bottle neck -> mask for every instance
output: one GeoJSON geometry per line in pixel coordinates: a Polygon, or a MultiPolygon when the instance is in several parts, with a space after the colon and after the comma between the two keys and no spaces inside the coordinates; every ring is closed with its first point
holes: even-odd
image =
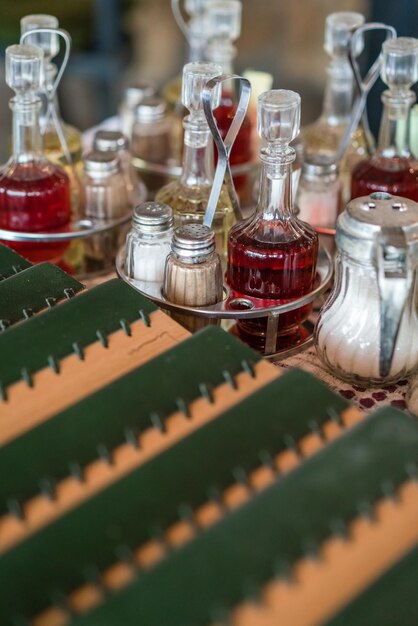
{"type": "Polygon", "coordinates": [[[320,119],[330,126],[336,126],[348,123],[352,107],[354,82],[353,81],[353,74],[348,62],[344,59],[334,59],[327,65],[327,80],[325,90],[322,114],[320,119]]]}
{"type": "Polygon", "coordinates": [[[236,49],[233,45],[230,40],[226,40],[223,38],[213,39],[207,49],[207,53],[206,53],[208,61],[218,64],[222,67],[222,74],[234,74],[233,66],[233,62],[236,55],[236,49]]]}
{"type": "Polygon", "coordinates": [[[411,91],[404,94],[393,94],[388,90],[382,93],[383,110],[378,142],[377,155],[387,158],[409,158],[411,155],[409,144],[409,129],[410,109],[415,100],[415,94],[411,91]]]}
{"type": "Polygon", "coordinates": [[[182,169],[182,175],[180,181],[182,185],[187,187],[208,186],[212,185],[214,174],[213,144],[211,140],[211,135],[206,123],[203,120],[198,122],[191,122],[188,115],[183,122],[184,130],[184,145],[182,169]]]}
{"type": "Polygon", "coordinates": [[[39,123],[39,118],[41,105],[41,101],[37,98],[29,102],[21,102],[14,98],[9,102],[13,113],[13,124],[12,143],[13,157],[15,161],[22,163],[29,162],[43,158],[42,143],[42,138],[39,123]]]}
{"type": "Polygon", "coordinates": [[[261,170],[259,198],[257,208],[257,214],[267,221],[285,221],[293,217],[292,191],[292,164],[297,156],[294,149],[289,147],[279,155],[274,155],[267,149],[261,149],[261,155],[262,165],[261,170]]]}

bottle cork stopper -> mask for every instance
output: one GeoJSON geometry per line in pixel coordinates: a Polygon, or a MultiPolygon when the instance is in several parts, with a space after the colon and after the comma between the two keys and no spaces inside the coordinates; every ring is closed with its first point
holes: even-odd
{"type": "Polygon", "coordinates": [[[301,99],[299,94],[295,92],[287,90],[271,90],[261,94],[258,100],[258,133],[261,138],[266,140],[270,145],[270,147],[275,147],[279,150],[285,149],[290,143],[298,135],[300,126],[300,121],[301,99]]]}
{"type": "MultiPolygon", "coordinates": [[[[350,42],[353,31],[364,23],[365,19],[362,14],[355,12],[335,12],[327,16],[325,24],[325,33],[324,48],[328,55],[332,57],[347,57],[348,51],[348,46],[350,42]]],[[[359,56],[363,50],[364,46],[364,38],[361,36],[355,38],[355,43],[354,56],[359,56]]]]}
{"type": "Polygon", "coordinates": [[[43,51],[38,47],[30,45],[13,45],[6,48],[6,52],[5,73],[7,85],[19,96],[38,91],[41,85],[43,57],[43,51]]]}
{"type": "MultiPolygon", "coordinates": [[[[44,58],[47,63],[59,53],[59,39],[58,35],[51,32],[46,32],[44,33],[33,33],[24,38],[25,44],[34,45],[39,47],[43,50],[44,58]]],[[[23,17],[20,22],[21,30],[22,35],[30,31],[43,28],[54,29],[58,29],[59,25],[58,19],[54,16],[46,14],[34,14],[23,17]]]]}
{"type": "MultiPolygon", "coordinates": [[[[182,103],[189,111],[191,115],[196,114],[203,116],[203,107],[202,96],[203,90],[209,80],[222,74],[222,70],[221,66],[213,63],[197,62],[185,64],[183,71],[182,96],[182,103]]],[[[212,90],[212,108],[219,106],[221,94],[220,85],[212,90]]]]}
{"type": "Polygon", "coordinates": [[[381,77],[384,83],[392,89],[396,91],[409,91],[410,87],[418,80],[418,39],[406,37],[402,37],[384,41],[382,48],[382,54],[381,77]]]}

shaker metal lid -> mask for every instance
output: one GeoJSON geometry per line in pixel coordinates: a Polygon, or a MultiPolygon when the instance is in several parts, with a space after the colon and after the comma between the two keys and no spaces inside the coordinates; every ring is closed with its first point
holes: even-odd
{"type": "Polygon", "coordinates": [[[350,201],[345,209],[338,219],[337,223],[336,242],[339,249],[344,250],[356,258],[363,259],[371,259],[375,253],[376,243],[383,238],[386,246],[392,245],[398,248],[404,246],[413,247],[413,252],[418,255],[418,203],[408,199],[381,192],[375,192],[369,196],[357,198],[350,201]]]}
{"type": "Polygon", "coordinates": [[[92,151],[83,157],[85,171],[90,175],[99,174],[101,175],[114,173],[118,171],[120,167],[117,155],[113,152],[106,152],[92,151]]]}
{"type": "Polygon", "coordinates": [[[126,150],[128,147],[128,140],[126,136],[120,131],[103,130],[99,130],[94,134],[93,149],[102,152],[116,152],[120,150],[126,150]]]}
{"type": "Polygon", "coordinates": [[[157,202],[145,202],[135,207],[133,214],[133,223],[142,229],[156,231],[160,232],[169,229],[173,224],[173,212],[171,207],[166,204],[157,202]]]}
{"type": "Polygon", "coordinates": [[[148,98],[144,98],[135,108],[135,117],[136,121],[144,123],[149,123],[160,120],[165,117],[166,111],[166,104],[163,99],[156,97],[150,97],[148,98]]]}
{"type": "Polygon", "coordinates": [[[172,243],[172,251],[179,256],[188,259],[210,255],[215,249],[215,236],[214,231],[210,228],[201,224],[193,223],[175,228],[172,243]]]}
{"type": "Polygon", "coordinates": [[[337,164],[332,157],[326,155],[316,154],[308,154],[305,155],[305,159],[302,166],[302,174],[306,179],[311,180],[334,175],[336,177],[338,173],[338,168],[337,164]]]}
{"type": "Polygon", "coordinates": [[[127,86],[125,90],[125,99],[129,107],[133,107],[143,100],[145,98],[153,97],[155,94],[155,89],[153,86],[146,83],[135,83],[127,86]]]}

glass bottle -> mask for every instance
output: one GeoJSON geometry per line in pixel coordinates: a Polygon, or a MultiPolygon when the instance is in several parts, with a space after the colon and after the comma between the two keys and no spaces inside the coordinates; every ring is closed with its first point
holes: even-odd
{"type": "Polygon", "coordinates": [[[298,210],[298,217],[302,220],[307,222],[316,228],[327,229],[335,229],[336,220],[341,209],[341,183],[339,178],[337,164],[324,155],[309,155],[304,162],[295,203],[298,210]]]}
{"type": "Polygon", "coordinates": [[[155,192],[168,181],[167,174],[159,171],[151,171],[147,166],[147,162],[166,169],[170,165],[172,153],[172,145],[171,122],[167,114],[167,108],[165,102],[159,97],[146,98],[136,106],[134,114],[135,118],[133,129],[131,148],[134,157],[142,161],[143,170],[142,178],[149,192],[155,192]]]}
{"type": "MultiPolygon", "coordinates": [[[[259,199],[253,216],[235,225],[231,230],[228,242],[228,258],[227,281],[230,287],[232,298],[249,298],[257,306],[270,306],[284,304],[309,293],[314,287],[318,249],[318,237],[314,229],[296,217],[292,201],[292,164],[295,159],[295,151],[289,144],[298,135],[300,119],[300,96],[295,92],[283,90],[272,90],[260,95],[258,102],[258,131],[261,138],[266,140],[268,146],[260,150],[262,164],[259,199]]],[[[310,313],[309,305],[279,316],[276,349],[297,344],[306,336],[301,325],[310,313]]],[[[240,338],[259,350],[265,350],[267,323],[267,318],[248,319],[237,322],[236,331],[240,338]]]]}
{"type": "Polygon", "coordinates": [[[128,85],[125,90],[123,99],[119,109],[119,118],[121,131],[131,142],[133,128],[135,117],[134,113],[136,106],[146,98],[154,97],[156,94],[155,89],[152,85],[137,83],[128,85]]]}
{"type": "MultiPolygon", "coordinates": [[[[66,231],[70,228],[71,208],[70,185],[68,176],[62,168],[48,161],[43,153],[42,140],[39,123],[41,100],[37,94],[41,88],[42,50],[38,47],[26,45],[16,45],[6,48],[6,82],[16,94],[9,102],[13,113],[12,156],[0,172],[0,227],[9,230],[29,232],[44,232],[57,233],[66,231]]],[[[59,262],[68,245],[68,242],[53,242],[49,243],[33,242],[5,242],[29,260],[33,262],[49,261],[59,262]]]]}
{"type": "MultiPolygon", "coordinates": [[[[209,41],[206,52],[206,56],[209,61],[220,65],[224,74],[233,74],[232,64],[236,54],[236,49],[233,43],[239,37],[241,30],[242,4],[240,0],[208,0],[206,7],[206,28],[209,41]]],[[[253,157],[252,144],[252,126],[250,117],[246,115],[231,152],[230,159],[231,166],[240,166],[251,162],[253,157]]],[[[214,114],[221,136],[225,138],[236,111],[236,98],[227,85],[223,85],[220,105],[215,109],[214,114]]],[[[248,206],[251,202],[252,181],[250,176],[246,174],[236,174],[234,178],[234,184],[243,206],[248,206]]]]}
{"type": "MultiPolygon", "coordinates": [[[[327,16],[325,26],[325,34],[324,49],[331,59],[327,67],[327,78],[322,113],[318,120],[302,129],[302,138],[305,144],[306,154],[319,154],[334,158],[339,147],[349,121],[353,103],[354,85],[353,73],[348,60],[348,44],[353,30],[364,23],[364,16],[355,12],[336,12],[327,16]]],[[[344,203],[350,199],[350,187],[351,173],[356,164],[367,156],[367,145],[362,128],[360,126],[353,134],[350,142],[340,163],[340,176],[342,183],[344,203]]],[[[363,40],[359,36],[356,54],[360,55],[363,48],[363,40]]]]}
{"type": "MultiPolygon", "coordinates": [[[[172,241],[171,252],[167,258],[164,276],[163,292],[166,299],[175,304],[196,307],[208,306],[222,301],[223,291],[222,270],[220,257],[215,250],[215,235],[212,229],[200,224],[189,224],[175,229],[172,241]]],[[[217,324],[217,321],[188,314],[171,313],[172,317],[193,333],[207,325],[217,324]]]]}
{"type": "MultiPolygon", "coordinates": [[[[202,222],[209,198],[214,176],[213,143],[210,131],[203,111],[202,92],[207,81],[221,73],[221,67],[212,63],[192,63],[185,65],[183,72],[183,104],[190,111],[183,121],[184,131],[183,171],[180,179],[172,182],[160,189],[156,196],[156,200],[167,204],[173,208],[176,224],[181,225],[193,222],[202,222]]],[[[217,251],[225,256],[229,229],[235,222],[234,210],[227,189],[224,184],[219,198],[213,222],[213,228],[215,232],[217,251]]],[[[219,98],[219,91],[214,90],[214,108],[219,98]]]]}
{"type": "MultiPolygon", "coordinates": [[[[60,48],[58,35],[50,32],[29,34],[25,38],[25,42],[39,47],[44,51],[43,70],[43,82],[41,91],[45,96],[45,104],[41,117],[41,131],[43,135],[44,150],[47,157],[53,162],[64,167],[70,179],[71,185],[73,212],[78,214],[81,193],[79,178],[82,172],[82,153],[83,149],[81,132],[73,126],[63,121],[60,112],[57,95],[53,95],[52,104],[55,115],[63,134],[64,144],[57,131],[57,127],[49,113],[48,107],[58,70],[51,60],[59,54],[60,48]]],[[[58,20],[55,16],[44,14],[25,15],[21,20],[21,31],[22,35],[36,29],[46,28],[51,29],[58,29],[59,25],[58,20]]]]}
{"type": "Polygon", "coordinates": [[[141,204],[134,209],[131,229],[126,239],[126,270],[128,277],[141,282],[162,283],[166,259],[171,250],[171,243],[173,231],[173,215],[171,207],[164,204],[153,202],[147,202],[141,204]]]}
{"type": "MultiPolygon", "coordinates": [[[[117,154],[108,152],[90,152],[84,158],[84,172],[83,183],[85,200],[84,205],[84,217],[98,222],[121,218],[130,213],[131,208],[127,194],[125,181],[117,154]]],[[[126,235],[126,228],[108,230],[102,234],[83,240],[85,244],[85,255],[87,262],[87,271],[101,270],[113,263],[118,249],[126,235]]]]}
{"type": "Polygon", "coordinates": [[[401,37],[384,42],[382,49],[381,78],[389,88],[382,93],[383,111],[377,151],[370,159],[364,160],[357,165],[352,175],[351,194],[353,198],[364,196],[376,191],[388,192],[418,201],[417,172],[417,162],[413,159],[409,146],[409,115],[411,106],[415,100],[415,95],[410,88],[418,79],[418,39],[401,37]]]}
{"type": "Polygon", "coordinates": [[[147,195],[147,191],[145,186],[140,179],[135,169],[132,164],[132,157],[129,148],[129,143],[127,138],[121,131],[99,130],[94,134],[93,145],[93,150],[101,152],[112,152],[117,154],[120,162],[122,172],[125,179],[126,189],[130,203],[132,207],[144,201],[147,195]]]}

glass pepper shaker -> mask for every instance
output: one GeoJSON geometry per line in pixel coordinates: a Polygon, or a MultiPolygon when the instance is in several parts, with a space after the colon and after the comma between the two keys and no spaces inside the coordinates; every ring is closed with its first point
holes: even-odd
{"type": "Polygon", "coordinates": [[[171,207],[165,204],[154,202],[147,202],[141,204],[134,209],[131,229],[127,236],[126,245],[126,270],[128,277],[145,282],[162,282],[163,278],[166,259],[171,250],[171,244],[173,229],[173,213],[171,207]]]}
{"type": "Polygon", "coordinates": [[[94,134],[93,147],[93,151],[106,152],[111,152],[116,153],[119,159],[121,168],[125,181],[127,191],[132,207],[142,202],[146,197],[147,193],[145,185],[140,179],[135,169],[132,164],[132,157],[129,148],[129,142],[126,136],[121,131],[99,130],[94,134]]]}
{"type": "MultiPolygon", "coordinates": [[[[199,307],[211,305],[222,301],[223,293],[223,282],[220,256],[215,250],[215,235],[212,229],[200,224],[189,224],[175,229],[172,241],[171,252],[167,258],[164,276],[163,291],[165,298],[172,303],[192,307],[199,307]]],[[[209,320],[201,317],[185,314],[172,313],[171,316],[193,333],[208,324],[218,324],[217,320],[209,320]]]]}
{"type": "Polygon", "coordinates": [[[336,220],[341,208],[341,183],[339,179],[337,164],[324,155],[307,155],[303,165],[296,198],[296,204],[299,218],[309,223],[316,228],[335,229],[336,220]]]}
{"type": "Polygon", "coordinates": [[[336,277],[332,292],[320,312],[315,331],[315,339],[318,356],[334,375],[348,382],[362,386],[383,385],[395,382],[409,375],[418,366],[418,319],[416,309],[417,293],[418,243],[418,203],[381,192],[351,201],[338,219],[336,237],[338,253],[336,257],[336,277]]]}
{"type": "Polygon", "coordinates": [[[155,88],[149,84],[143,83],[129,84],[125,89],[123,99],[118,111],[121,131],[129,140],[131,140],[133,127],[135,119],[134,113],[136,106],[146,98],[155,96],[155,88]]]}

